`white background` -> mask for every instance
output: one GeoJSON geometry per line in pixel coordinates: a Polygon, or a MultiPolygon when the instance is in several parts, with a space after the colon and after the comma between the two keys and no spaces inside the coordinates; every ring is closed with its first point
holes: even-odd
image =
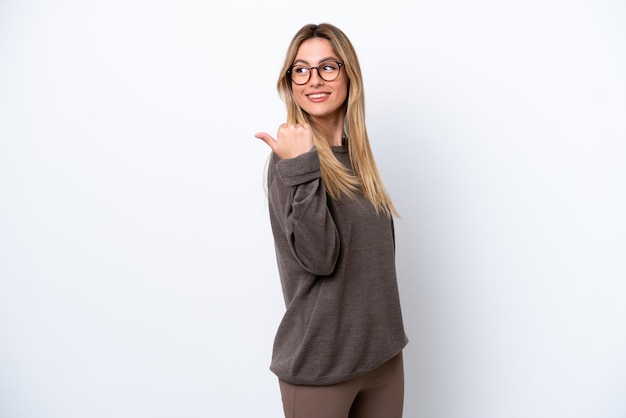
{"type": "Polygon", "coordinates": [[[410,345],[406,348],[406,418],[623,418],[626,414],[626,145],[626,4],[619,0],[441,1],[268,1],[29,1],[3,0],[0,4],[0,418],[279,417],[282,412],[276,379],[268,369],[274,332],[283,309],[263,186],[263,173],[269,148],[253,136],[256,131],[275,132],[285,113],[274,86],[290,38],[304,24],[328,21],[341,27],[354,42],[365,76],[368,124],[379,169],[403,217],[396,222],[399,282],[410,345]]]}

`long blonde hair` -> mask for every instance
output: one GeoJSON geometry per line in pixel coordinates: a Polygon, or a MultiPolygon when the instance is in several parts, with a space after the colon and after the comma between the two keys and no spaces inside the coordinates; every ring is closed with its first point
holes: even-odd
{"type": "Polygon", "coordinates": [[[349,39],[339,28],[327,23],[317,24],[306,24],[294,36],[288,48],[284,64],[277,83],[279,95],[286,105],[288,123],[307,123],[311,125],[314,133],[314,140],[320,159],[322,178],[329,196],[336,201],[343,195],[351,196],[359,187],[378,212],[384,212],[389,216],[398,214],[385,188],[376,165],[371,149],[365,123],[365,105],[362,74],[356,53],[349,39]],[[290,77],[287,73],[294,61],[300,46],[304,41],[317,37],[329,40],[334,51],[344,63],[344,68],[349,81],[344,124],[344,132],[348,138],[348,150],[354,173],[353,176],[348,170],[334,155],[329,141],[325,137],[323,131],[306,112],[302,110],[294,99],[290,77]]]}

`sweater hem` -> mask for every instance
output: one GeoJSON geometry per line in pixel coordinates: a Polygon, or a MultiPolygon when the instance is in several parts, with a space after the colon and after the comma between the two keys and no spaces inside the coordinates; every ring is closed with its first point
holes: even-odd
{"type": "Polygon", "coordinates": [[[358,377],[368,373],[376,369],[402,352],[409,342],[408,338],[405,338],[405,342],[400,349],[393,352],[393,354],[384,357],[384,359],[374,366],[367,369],[357,371],[347,375],[337,376],[315,377],[309,378],[309,377],[285,375],[279,372],[272,367],[270,369],[279,379],[291,384],[297,385],[314,386],[327,386],[341,383],[358,377]]]}

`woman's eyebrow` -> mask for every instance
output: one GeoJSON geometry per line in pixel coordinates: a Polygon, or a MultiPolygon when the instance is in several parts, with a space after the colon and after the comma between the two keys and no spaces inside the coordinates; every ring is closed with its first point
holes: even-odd
{"type": "MultiPolygon", "coordinates": [[[[338,58],[332,56],[323,59],[318,62],[318,65],[323,62],[331,60],[336,61],[338,61],[338,58]]],[[[307,61],[303,59],[298,59],[294,61],[294,65],[296,63],[302,63],[308,65],[310,65],[311,64],[307,61]]]]}

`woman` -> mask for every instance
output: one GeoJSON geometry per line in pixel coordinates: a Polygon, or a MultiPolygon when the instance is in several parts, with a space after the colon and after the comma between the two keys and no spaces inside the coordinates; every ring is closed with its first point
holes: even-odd
{"type": "Polygon", "coordinates": [[[277,85],[279,93],[287,108],[287,122],[281,125],[275,138],[263,131],[254,135],[266,143],[272,150],[268,171],[268,195],[270,219],[286,310],[275,337],[271,369],[278,377],[286,417],[345,418],[397,418],[402,416],[404,385],[402,351],[408,341],[404,331],[396,278],[393,216],[397,214],[380,178],[370,147],[365,123],[362,75],[355,51],[350,41],[340,29],[330,24],[308,25],[301,28],[292,39],[277,85]]]}

